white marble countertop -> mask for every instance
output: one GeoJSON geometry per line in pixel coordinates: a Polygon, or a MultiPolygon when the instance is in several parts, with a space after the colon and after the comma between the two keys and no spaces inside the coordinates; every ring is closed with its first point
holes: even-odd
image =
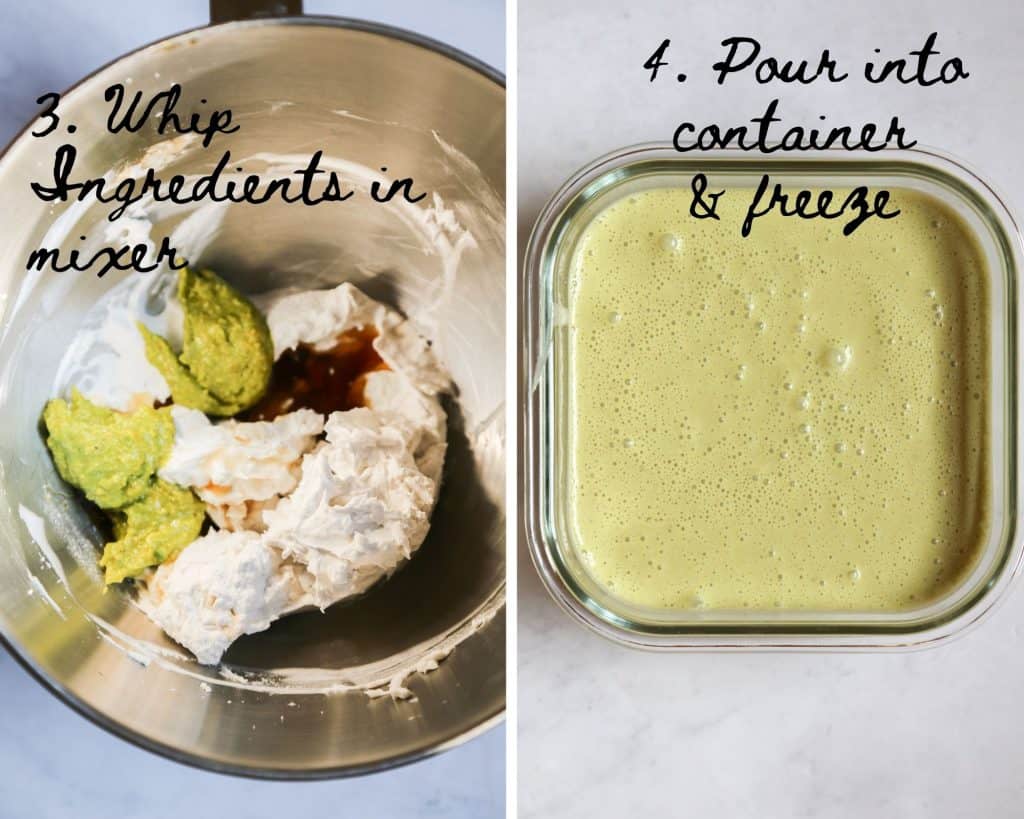
{"type": "MultiPolygon", "coordinates": [[[[1024,683],[1024,590],[1018,582],[1006,603],[975,631],[935,650],[888,654],[645,654],[618,647],[574,625],[548,598],[521,546],[519,565],[519,801],[521,817],[689,816],[768,819],[854,819],[1024,816],[1024,744],[1018,707],[1024,683]]],[[[1013,0],[968,3],[874,0],[855,3],[781,2],[675,3],[611,0],[553,4],[538,0],[519,0],[519,229],[524,240],[544,199],[579,165],[625,144],[669,139],[680,120],[730,123],[757,115],[778,95],[786,121],[814,124],[822,112],[833,122],[883,120],[897,112],[917,139],[964,158],[1005,192],[1018,215],[1024,215],[1024,167],[1018,142],[1024,121],[1024,67],[1018,39],[1024,28],[1024,7],[1013,0]],[[930,31],[939,31],[938,48],[964,57],[972,78],[950,87],[870,86],[852,79],[838,86],[757,86],[750,77],[736,77],[719,90],[709,72],[727,35],[754,35],[768,54],[814,58],[827,46],[839,57],[867,59],[874,47],[905,53],[921,46],[930,31]],[[689,74],[684,85],[667,79],[650,84],[641,65],[666,36],[672,39],[669,71],[689,74]]]]}
{"type": "MultiPolygon", "coordinates": [[[[162,759],[113,737],[64,706],[28,676],[5,651],[0,653],[0,819],[51,819],[113,817],[117,819],[226,816],[242,819],[296,814],[366,817],[453,817],[457,819],[490,819],[504,814],[504,727],[497,728],[453,751],[398,770],[352,780],[312,783],[282,783],[249,781],[199,771],[162,759]]],[[[164,0],[130,4],[122,0],[56,1],[44,3],[0,3],[0,144],[5,144],[37,110],[33,100],[47,90],[63,90],[79,78],[127,50],[175,32],[207,22],[207,0],[164,0]]],[[[360,0],[305,0],[306,12],[373,19],[414,30],[454,45],[504,70],[504,10],[502,0],[439,0],[428,5],[409,0],[384,4],[360,0]]]]}

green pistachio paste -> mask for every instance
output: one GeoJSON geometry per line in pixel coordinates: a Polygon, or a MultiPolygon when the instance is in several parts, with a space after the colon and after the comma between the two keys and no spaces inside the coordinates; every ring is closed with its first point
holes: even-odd
{"type": "Polygon", "coordinates": [[[116,540],[106,545],[100,563],[105,570],[105,579],[108,584],[137,576],[149,567],[172,559],[199,536],[205,516],[205,506],[189,489],[158,479],[142,499],[110,512],[116,540]]]}
{"type": "MultiPolygon", "coordinates": [[[[199,536],[205,517],[205,506],[189,489],[158,479],[155,474],[168,457],[174,442],[174,425],[168,408],[145,407],[129,414],[94,405],[74,390],[70,402],[58,399],[48,402],[43,413],[48,445],[60,475],[111,516],[116,540],[106,545],[101,561],[108,584],[139,576],[147,568],[170,560],[199,536]]],[[[179,356],[164,339],[140,325],[148,360],[166,377],[175,404],[191,407],[213,416],[232,416],[258,402],[268,386],[273,362],[273,346],[265,318],[253,305],[214,273],[183,270],[179,273],[178,296],[185,315],[183,349],[179,356]]]]}
{"type": "Polygon", "coordinates": [[[61,477],[84,492],[87,498],[106,511],[112,519],[116,541],[106,544],[101,560],[107,583],[115,583],[138,575],[147,568],[172,558],[200,534],[206,507],[190,490],[156,478],[156,472],[168,457],[174,441],[174,425],[168,408],[143,407],[129,414],[95,405],[74,389],[70,401],[55,399],[47,403],[43,413],[47,444],[61,477]]]}
{"type": "Polygon", "coordinates": [[[147,358],[164,376],[168,383],[175,403],[197,409],[212,416],[231,416],[255,404],[263,395],[269,382],[273,360],[273,345],[265,319],[254,305],[212,272],[184,269],[179,273],[178,298],[185,313],[183,350],[180,356],[176,355],[169,343],[140,324],[139,328],[144,338],[147,358]]]}
{"type": "Polygon", "coordinates": [[[118,508],[139,500],[149,489],[157,470],[170,454],[174,438],[174,426],[168,410],[145,407],[131,413],[123,413],[93,404],[74,389],[70,401],[55,399],[48,402],[42,415],[48,435],[47,443],[59,473],[64,480],[82,490],[89,499],[104,509],[118,508]]]}

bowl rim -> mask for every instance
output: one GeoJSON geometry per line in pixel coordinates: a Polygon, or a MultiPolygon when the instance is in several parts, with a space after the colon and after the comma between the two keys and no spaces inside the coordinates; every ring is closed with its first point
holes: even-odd
{"type": "MultiPolygon", "coordinates": [[[[102,729],[140,749],[199,770],[251,779],[284,781],[340,779],[387,771],[421,761],[459,746],[483,734],[504,720],[506,706],[504,697],[499,707],[483,714],[477,722],[465,730],[419,749],[382,760],[354,765],[335,765],[305,769],[282,767],[266,767],[229,763],[186,751],[148,738],[89,705],[75,694],[52,680],[0,628],[0,645],[36,682],[71,709],[102,729]]],[[[449,44],[401,27],[355,18],[327,15],[302,15],[210,23],[174,32],[125,52],[94,69],[60,92],[62,97],[75,91],[92,79],[125,60],[147,50],[188,35],[202,32],[270,26],[305,26],[329,29],[339,29],[377,35],[409,44],[443,56],[475,72],[505,91],[505,75],[485,62],[449,44]]],[[[0,150],[0,170],[5,165],[13,148],[23,140],[36,122],[32,117],[0,150]]],[[[496,612],[503,621],[507,609],[503,601],[496,612]]],[[[503,580],[493,593],[504,595],[507,584],[503,580]]]]}

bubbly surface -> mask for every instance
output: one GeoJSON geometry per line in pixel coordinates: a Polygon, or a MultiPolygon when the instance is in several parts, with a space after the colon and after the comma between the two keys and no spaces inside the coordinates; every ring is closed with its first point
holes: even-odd
{"type": "Polygon", "coordinates": [[[988,272],[971,230],[939,200],[904,189],[893,189],[893,202],[903,213],[890,221],[869,220],[848,237],[837,222],[770,215],[757,220],[748,239],[738,232],[753,191],[731,190],[719,201],[720,221],[689,217],[690,189],[666,188],[633,193],[611,204],[586,227],[574,251],[569,283],[567,527],[584,565],[603,586],[628,603],[661,608],[887,610],[914,608],[954,588],[973,565],[988,532],[988,272]]]}

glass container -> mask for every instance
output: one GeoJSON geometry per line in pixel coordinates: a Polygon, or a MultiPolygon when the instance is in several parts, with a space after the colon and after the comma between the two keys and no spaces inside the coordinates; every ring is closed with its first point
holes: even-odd
{"type": "Polygon", "coordinates": [[[958,160],[930,149],[861,153],[826,152],[765,156],[726,150],[685,156],[662,144],[628,147],[590,163],[565,182],[541,211],[525,253],[523,298],[525,411],[523,419],[523,508],[529,551],[545,586],[559,605],[576,620],[608,638],[632,646],[664,650],[770,648],[877,650],[931,645],[960,633],[983,618],[1004,595],[1021,564],[1021,544],[1016,528],[1018,503],[1018,277],[1022,262],[1022,235],[1004,200],[993,187],[958,160]],[[789,190],[823,188],[911,189],[937,198],[960,217],[976,240],[991,279],[988,289],[989,395],[986,413],[990,499],[988,529],[972,570],[942,596],[905,609],[889,611],[778,609],[651,608],[635,605],[612,594],[588,572],[566,521],[571,402],[568,398],[569,272],[575,246],[591,220],[612,203],[641,190],[689,185],[698,172],[708,176],[708,190],[755,188],[763,173],[789,190]]]}

